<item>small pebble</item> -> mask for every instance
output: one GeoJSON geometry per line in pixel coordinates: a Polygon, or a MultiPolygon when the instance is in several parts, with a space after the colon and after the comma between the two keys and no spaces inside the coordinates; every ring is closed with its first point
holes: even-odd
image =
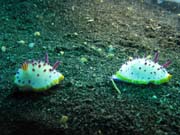
{"type": "Polygon", "coordinates": [[[157,97],[158,96],[154,95],[153,94],[152,99],[157,99],[157,97]]]}
{"type": "Polygon", "coordinates": [[[1,49],[2,52],[6,52],[6,47],[4,46],[2,46],[1,49]]]}
{"type": "Polygon", "coordinates": [[[47,47],[46,46],[42,46],[43,49],[47,49],[47,47]]]}
{"type": "Polygon", "coordinates": [[[94,22],[94,19],[90,19],[88,20],[86,21],[88,22],[94,22]]]}
{"type": "Polygon", "coordinates": [[[88,62],[87,58],[83,57],[80,59],[81,63],[85,63],[88,62]]]}
{"type": "Polygon", "coordinates": [[[25,41],[24,40],[20,40],[16,42],[19,44],[20,44],[24,45],[25,43],[25,41]]]}
{"type": "Polygon", "coordinates": [[[129,56],[128,59],[129,60],[133,60],[133,57],[129,56]]]}
{"type": "Polygon", "coordinates": [[[102,49],[100,48],[95,49],[100,53],[102,52],[102,49]]]}
{"type": "Polygon", "coordinates": [[[85,42],[83,42],[84,45],[88,45],[87,44],[86,40],[85,42]]]}
{"type": "Polygon", "coordinates": [[[75,34],[73,35],[78,36],[78,33],[76,32],[73,33],[75,34]]]}
{"type": "Polygon", "coordinates": [[[151,59],[152,57],[153,56],[149,55],[145,57],[148,59],[151,59]]]}
{"type": "Polygon", "coordinates": [[[108,53],[107,56],[109,58],[111,58],[115,56],[113,53],[108,53]]]}
{"type": "Polygon", "coordinates": [[[111,53],[116,49],[112,47],[114,46],[110,45],[108,48],[108,52],[111,53]]]}
{"type": "Polygon", "coordinates": [[[71,8],[73,12],[75,10],[75,6],[73,6],[71,8]]]}
{"type": "Polygon", "coordinates": [[[59,122],[61,123],[59,124],[66,124],[68,120],[69,119],[67,115],[62,115],[62,117],[61,117],[59,122]]]}
{"type": "Polygon", "coordinates": [[[36,31],[35,33],[34,31],[34,36],[38,37],[41,36],[40,32],[36,31]]]}
{"type": "Polygon", "coordinates": [[[64,51],[60,51],[60,54],[63,55],[64,55],[64,51]]]}
{"type": "Polygon", "coordinates": [[[35,44],[36,43],[30,43],[28,44],[29,48],[33,48],[35,44]]]}
{"type": "Polygon", "coordinates": [[[69,117],[65,115],[62,115],[59,121],[60,124],[62,128],[66,129],[67,127],[68,129],[68,121],[69,117]]]}

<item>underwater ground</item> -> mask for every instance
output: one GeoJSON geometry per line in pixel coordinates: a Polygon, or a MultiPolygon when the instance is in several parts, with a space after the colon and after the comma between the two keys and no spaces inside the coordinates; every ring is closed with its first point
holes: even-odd
{"type": "Polygon", "coordinates": [[[0,56],[0,135],[34,135],[39,134],[53,135],[57,134],[96,135],[110,135],[122,134],[141,135],[145,134],[158,135],[180,135],[180,17],[177,4],[171,3],[164,3],[160,5],[141,0],[0,0],[0,45],[1,49],[0,56]],[[141,57],[145,54],[153,57],[155,51],[159,51],[159,63],[164,64],[168,58],[173,62],[167,69],[169,73],[173,75],[172,79],[167,84],[157,85],[136,85],[120,82],[116,84],[122,92],[120,96],[111,83],[110,78],[129,57],[141,57]],[[53,64],[56,60],[60,60],[61,64],[58,69],[65,77],[61,84],[52,88],[48,91],[41,93],[25,93],[19,92],[13,81],[14,75],[23,62],[29,59],[43,59],[46,52],[49,54],[50,63],[53,64]]]}

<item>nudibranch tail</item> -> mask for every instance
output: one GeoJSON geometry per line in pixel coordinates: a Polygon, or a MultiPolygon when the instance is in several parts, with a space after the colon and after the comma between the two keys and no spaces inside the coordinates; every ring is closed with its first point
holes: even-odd
{"type": "Polygon", "coordinates": [[[64,75],[61,74],[60,78],[59,76],[59,82],[63,80],[64,80],[64,75]]]}
{"type": "Polygon", "coordinates": [[[25,71],[28,69],[28,64],[29,63],[25,62],[23,63],[21,68],[25,71]]]}
{"type": "Polygon", "coordinates": [[[172,77],[172,75],[170,74],[168,74],[168,82],[172,77]]]}

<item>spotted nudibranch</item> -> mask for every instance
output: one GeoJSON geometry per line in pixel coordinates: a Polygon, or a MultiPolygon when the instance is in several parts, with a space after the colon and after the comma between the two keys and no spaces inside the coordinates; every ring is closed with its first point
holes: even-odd
{"type": "Polygon", "coordinates": [[[113,81],[114,80],[118,80],[130,83],[137,84],[150,84],[148,83],[159,84],[165,83],[167,82],[171,79],[172,75],[171,75],[167,72],[165,68],[172,62],[168,60],[165,64],[161,65],[158,64],[158,54],[156,51],[154,58],[154,60],[147,59],[146,57],[142,58],[140,58],[132,59],[128,61],[120,67],[119,71],[117,71],[115,75],[112,76],[113,81]]]}
{"type": "Polygon", "coordinates": [[[50,88],[55,85],[59,84],[64,78],[64,76],[56,70],[60,62],[58,61],[52,66],[49,64],[48,55],[47,53],[45,56],[45,61],[33,61],[35,60],[24,62],[21,67],[22,68],[19,68],[15,75],[15,79],[14,81],[17,86],[18,86],[20,91],[35,91],[39,92],[40,91],[44,91],[50,88]]]}

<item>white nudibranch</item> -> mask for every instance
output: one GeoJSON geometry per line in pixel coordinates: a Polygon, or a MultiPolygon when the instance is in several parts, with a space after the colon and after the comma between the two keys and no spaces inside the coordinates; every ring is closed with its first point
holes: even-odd
{"type": "Polygon", "coordinates": [[[56,70],[60,62],[58,60],[52,67],[49,63],[48,56],[48,54],[46,54],[45,59],[45,61],[37,61],[31,60],[33,61],[24,62],[21,67],[22,68],[19,68],[15,75],[15,79],[14,81],[17,86],[18,86],[20,91],[35,91],[39,92],[40,91],[44,91],[60,83],[64,78],[64,76],[56,70]]]}
{"type": "Polygon", "coordinates": [[[180,0],[157,0],[158,5],[159,4],[162,4],[164,2],[173,2],[179,4],[180,2],[180,0]]]}
{"type": "Polygon", "coordinates": [[[112,80],[118,80],[130,83],[137,84],[147,84],[151,83],[159,85],[158,84],[166,83],[171,79],[172,75],[171,75],[167,72],[165,68],[171,63],[169,60],[163,65],[160,65],[157,63],[158,59],[158,53],[156,53],[153,61],[149,59],[145,58],[147,57],[142,58],[138,58],[134,59],[128,61],[120,67],[119,71],[117,71],[115,75],[112,76],[112,80]]]}

